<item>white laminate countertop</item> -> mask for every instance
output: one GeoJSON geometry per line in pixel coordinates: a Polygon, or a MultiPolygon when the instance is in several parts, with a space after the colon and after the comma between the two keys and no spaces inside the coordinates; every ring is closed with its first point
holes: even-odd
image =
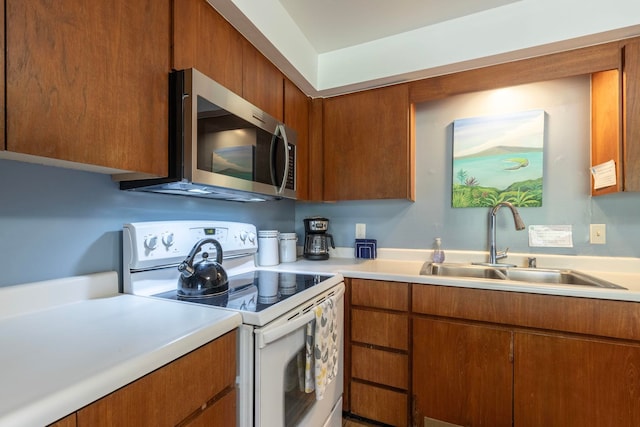
{"type": "Polygon", "coordinates": [[[242,321],[238,313],[164,300],[117,293],[117,273],[110,272],[0,288],[0,426],[42,426],[55,421],[236,328],[242,321]]]}
{"type": "MultiPolygon", "coordinates": [[[[640,258],[553,255],[512,253],[502,262],[511,263],[523,267],[527,266],[527,257],[536,257],[538,268],[574,269],[627,288],[623,290],[585,286],[550,284],[538,284],[504,280],[499,280],[420,275],[423,265],[431,259],[432,250],[390,249],[378,249],[378,256],[375,260],[353,258],[353,248],[340,248],[331,251],[330,260],[312,261],[299,257],[294,263],[281,263],[271,269],[285,271],[329,272],[340,273],[345,277],[451,286],[493,290],[591,298],[640,302],[640,258]]],[[[463,251],[446,251],[446,263],[458,263],[487,262],[487,252],[463,251]]]]}

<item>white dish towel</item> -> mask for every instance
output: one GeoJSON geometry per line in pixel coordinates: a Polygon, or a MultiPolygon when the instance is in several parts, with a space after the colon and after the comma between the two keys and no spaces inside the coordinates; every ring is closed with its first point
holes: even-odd
{"type": "Polygon", "coordinates": [[[316,307],[315,312],[314,356],[315,362],[315,382],[316,400],[321,400],[324,394],[325,388],[336,378],[338,370],[339,356],[338,348],[339,338],[338,334],[339,330],[337,323],[338,311],[336,305],[336,301],[334,297],[330,297],[316,307]]]}

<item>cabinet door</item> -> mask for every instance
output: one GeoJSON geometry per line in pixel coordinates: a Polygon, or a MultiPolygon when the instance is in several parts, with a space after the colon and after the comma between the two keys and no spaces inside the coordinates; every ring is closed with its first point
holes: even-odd
{"type": "Polygon", "coordinates": [[[297,198],[301,200],[309,200],[309,115],[310,99],[298,88],[289,80],[284,79],[284,123],[295,130],[297,135],[296,156],[296,172],[297,198]]]}
{"type": "Polygon", "coordinates": [[[407,85],[397,85],[389,87],[324,99],[323,127],[324,147],[324,199],[328,201],[378,199],[414,199],[413,178],[413,143],[410,133],[410,109],[407,85]]]}
{"type": "Polygon", "coordinates": [[[7,150],[20,153],[165,177],[168,171],[168,74],[170,70],[170,0],[97,0],[88,2],[84,0],[6,0],[6,36],[7,40],[6,73],[7,86],[6,95],[7,109],[6,114],[7,150]]]}
{"type": "Polygon", "coordinates": [[[243,40],[243,92],[241,96],[281,122],[284,118],[284,76],[278,69],[251,44],[247,40],[243,40]]]}
{"type": "Polygon", "coordinates": [[[515,333],[515,358],[514,425],[518,427],[537,426],[603,426],[628,427],[640,425],[640,347],[636,345],[529,333],[515,333]]]}
{"type": "Polygon", "coordinates": [[[458,425],[471,426],[490,426],[495,427],[512,425],[512,387],[513,375],[511,351],[512,333],[505,329],[421,318],[413,318],[413,376],[412,380],[415,410],[415,425],[424,425],[424,417],[458,425]]]}
{"type": "Polygon", "coordinates": [[[242,36],[205,0],[174,0],[173,35],[173,68],[179,69],[195,68],[237,94],[242,96],[242,36]]]}
{"type": "Polygon", "coordinates": [[[78,427],[125,426],[174,426],[186,419],[195,418],[206,404],[222,392],[233,387],[235,383],[236,367],[236,332],[231,332],[120,389],[78,411],[78,427]]]}
{"type": "Polygon", "coordinates": [[[623,107],[624,114],[623,119],[624,145],[624,190],[637,192],[640,191],[640,39],[637,38],[624,43],[624,57],[623,78],[624,82],[623,107]]]}

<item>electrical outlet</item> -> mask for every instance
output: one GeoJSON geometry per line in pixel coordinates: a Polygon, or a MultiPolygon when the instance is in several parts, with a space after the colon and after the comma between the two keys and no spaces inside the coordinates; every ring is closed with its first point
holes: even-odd
{"type": "Polygon", "coordinates": [[[366,237],[366,224],[361,223],[357,223],[356,225],[355,232],[355,238],[358,239],[365,239],[366,237]]]}
{"type": "Polygon", "coordinates": [[[590,224],[590,244],[606,244],[606,224],[590,224]]]}

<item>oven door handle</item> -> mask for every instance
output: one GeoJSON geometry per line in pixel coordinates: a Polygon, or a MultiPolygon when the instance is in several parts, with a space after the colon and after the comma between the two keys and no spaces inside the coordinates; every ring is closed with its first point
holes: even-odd
{"type": "MultiPolygon", "coordinates": [[[[277,340],[302,327],[311,321],[315,319],[315,308],[322,303],[321,302],[311,307],[305,314],[294,318],[281,325],[270,328],[266,328],[262,331],[258,331],[256,334],[259,348],[263,348],[267,345],[277,340]]],[[[341,300],[345,290],[344,284],[339,284],[333,294],[327,294],[327,297],[333,296],[337,300],[341,300]]]]}

